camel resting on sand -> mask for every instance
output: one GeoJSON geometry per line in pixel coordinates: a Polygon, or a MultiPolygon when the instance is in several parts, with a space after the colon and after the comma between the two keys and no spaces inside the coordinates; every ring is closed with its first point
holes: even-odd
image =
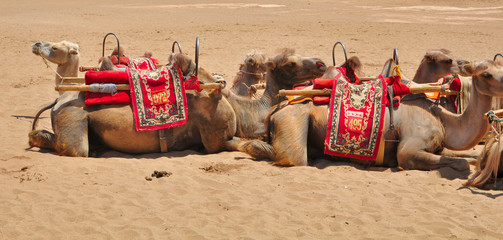
{"type": "MultiPolygon", "coordinates": [[[[32,44],[32,51],[35,55],[40,56],[49,61],[58,65],[56,71],[57,73],[55,77],[55,85],[59,85],[61,82],[61,77],[77,77],[78,73],[79,62],[80,52],[78,44],[67,41],[63,41],[55,43],[51,42],[40,41],[32,44]]],[[[64,94],[60,91],[60,95],[64,94]]]]}
{"type": "Polygon", "coordinates": [[[245,55],[244,63],[240,64],[239,71],[236,75],[233,81],[231,89],[235,94],[243,97],[250,98],[250,87],[255,84],[264,83],[265,79],[266,67],[265,68],[266,57],[264,53],[254,50],[245,55]]]}
{"type": "MultiPolygon", "coordinates": [[[[406,169],[412,169],[429,170],[447,166],[457,170],[464,170],[469,169],[468,162],[475,159],[458,157],[454,150],[464,150],[474,147],[487,132],[489,124],[484,118],[484,114],[491,109],[492,96],[503,97],[503,64],[488,60],[472,64],[463,65],[461,70],[472,77],[472,87],[470,101],[465,111],[461,114],[454,114],[443,108],[421,97],[402,100],[400,107],[393,114],[393,122],[398,134],[389,134],[390,115],[387,108],[386,112],[383,131],[385,138],[385,152],[383,165],[391,167],[396,166],[406,169]]],[[[308,164],[308,156],[319,156],[323,151],[328,122],[327,114],[328,106],[324,105],[317,106],[309,102],[304,104],[289,105],[271,115],[269,123],[270,127],[271,144],[257,140],[245,142],[239,149],[257,158],[268,158],[274,161],[274,165],[289,166],[300,166],[308,164]]]]}
{"type": "MultiPolygon", "coordinates": [[[[97,140],[96,144],[101,143],[113,149],[128,153],[145,153],[161,151],[159,135],[159,131],[146,131],[136,132],[131,105],[98,105],[84,106],[84,92],[65,92],[51,111],[52,126],[54,133],[43,130],[30,131],[29,140],[30,147],[41,147],[55,150],[59,155],[74,156],[89,156],[90,139],[97,140]]],[[[222,98],[220,89],[209,93],[205,91],[187,93],[188,117],[187,123],[181,126],[166,129],[168,151],[183,150],[192,147],[204,146],[207,152],[212,153],[232,148],[233,136],[235,132],[235,114],[226,99],[222,98]]],[[[185,75],[196,69],[190,66],[196,66],[189,58],[181,54],[171,56],[185,75]]],[[[216,80],[206,71],[199,69],[199,78],[200,82],[212,82],[216,80]]]]}

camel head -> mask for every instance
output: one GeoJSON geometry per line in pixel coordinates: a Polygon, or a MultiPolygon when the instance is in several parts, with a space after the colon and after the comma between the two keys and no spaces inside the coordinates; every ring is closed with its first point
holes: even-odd
{"type": "Polygon", "coordinates": [[[168,64],[176,63],[181,70],[184,76],[190,75],[194,74],[196,68],[196,64],[194,63],[190,57],[181,53],[173,53],[169,56],[168,60],[168,64]]]}
{"type": "Polygon", "coordinates": [[[79,52],[80,52],[78,44],[66,41],[63,41],[55,43],[49,42],[39,41],[32,45],[32,52],[36,55],[40,56],[41,55],[46,59],[55,64],[62,65],[70,61],[79,56],[79,52]]]}
{"type": "Polygon", "coordinates": [[[293,49],[284,49],[283,52],[276,56],[267,60],[266,65],[268,76],[273,78],[277,83],[289,88],[292,88],[296,84],[305,82],[305,81],[319,77],[323,75],[327,68],[324,62],[317,58],[302,57],[302,56],[295,54],[293,49]]]}
{"type": "MultiPolygon", "coordinates": [[[[356,56],[351,56],[347,61],[349,68],[351,68],[357,76],[364,76],[364,74],[361,69],[362,69],[362,65],[358,57],[356,56]]],[[[329,66],[321,78],[324,79],[333,79],[340,73],[337,69],[337,67],[345,66],[346,62],[344,62],[336,66],[329,66]]]]}
{"type": "Polygon", "coordinates": [[[266,58],[265,54],[256,50],[253,50],[253,51],[249,53],[245,56],[244,63],[245,64],[241,64],[240,69],[241,70],[245,72],[254,73],[262,73],[266,72],[265,61],[266,63],[266,58]]]}
{"type": "Polygon", "coordinates": [[[490,96],[497,97],[503,97],[503,62],[499,62],[490,60],[484,60],[474,64],[470,64],[464,65],[463,70],[467,74],[472,76],[472,82],[473,86],[479,93],[490,96]]]}
{"type": "Polygon", "coordinates": [[[427,69],[424,69],[434,75],[435,79],[441,78],[448,74],[455,74],[462,73],[461,69],[463,65],[468,64],[468,61],[460,59],[455,59],[449,55],[451,52],[445,49],[438,50],[427,51],[420,65],[425,65],[427,69]]]}

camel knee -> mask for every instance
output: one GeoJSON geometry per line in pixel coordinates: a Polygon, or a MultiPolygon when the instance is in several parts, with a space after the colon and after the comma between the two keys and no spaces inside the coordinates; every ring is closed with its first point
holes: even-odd
{"type": "Polygon", "coordinates": [[[54,134],[48,131],[44,130],[34,130],[29,133],[29,144],[30,148],[35,147],[54,150],[54,134]]]}

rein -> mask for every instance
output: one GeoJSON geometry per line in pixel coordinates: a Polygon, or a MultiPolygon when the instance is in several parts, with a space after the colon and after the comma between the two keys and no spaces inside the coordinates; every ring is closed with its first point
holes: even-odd
{"type": "Polygon", "coordinates": [[[267,72],[262,72],[258,73],[250,72],[242,70],[238,71],[241,72],[242,72],[242,73],[251,75],[260,76],[262,79],[266,73],[267,72]]]}

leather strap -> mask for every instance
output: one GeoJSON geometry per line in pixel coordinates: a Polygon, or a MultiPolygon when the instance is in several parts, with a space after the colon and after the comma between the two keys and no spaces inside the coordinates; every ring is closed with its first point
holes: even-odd
{"type": "Polygon", "coordinates": [[[163,153],[168,151],[168,149],[167,144],[168,146],[166,134],[166,129],[161,129],[159,130],[158,131],[159,135],[159,139],[160,149],[163,153]]]}

